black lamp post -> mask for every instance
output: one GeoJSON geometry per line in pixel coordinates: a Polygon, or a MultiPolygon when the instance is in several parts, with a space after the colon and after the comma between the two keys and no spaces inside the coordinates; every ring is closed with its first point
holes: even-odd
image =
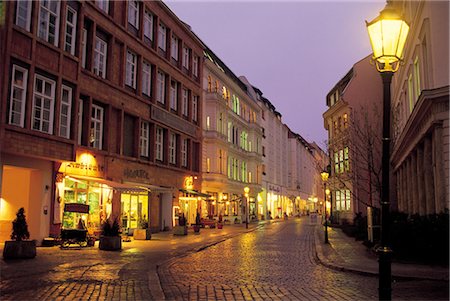
{"type": "Polygon", "coordinates": [[[250,191],[249,187],[245,187],[244,189],[245,197],[245,219],[246,229],[248,229],[248,215],[249,217],[248,210],[248,205],[249,191],[250,191]]]}
{"type": "Polygon", "coordinates": [[[373,57],[377,69],[381,74],[383,85],[383,125],[382,148],[382,182],[381,205],[381,245],[377,250],[379,257],[379,300],[391,300],[391,284],[392,280],[391,271],[391,257],[392,251],[390,248],[389,236],[390,216],[389,183],[390,161],[390,127],[391,109],[390,105],[391,99],[390,87],[393,74],[398,70],[409,29],[408,25],[395,10],[389,0],[387,5],[377,18],[370,22],[366,22],[367,27],[373,51],[373,57]]]}
{"type": "Polygon", "coordinates": [[[327,244],[329,243],[328,238],[328,223],[326,206],[327,202],[327,193],[326,184],[328,180],[329,174],[325,169],[321,174],[322,179],[324,184],[324,213],[323,211],[324,219],[325,219],[324,222],[325,230],[324,234],[325,240],[323,241],[327,244]]]}

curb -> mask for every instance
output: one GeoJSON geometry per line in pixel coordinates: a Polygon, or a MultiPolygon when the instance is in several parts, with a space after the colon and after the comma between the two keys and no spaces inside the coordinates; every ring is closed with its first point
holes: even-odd
{"type": "MultiPolygon", "coordinates": [[[[322,247],[323,249],[322,243],[321,245],[320,240],[317,227],[316,227],[314,235],[315,255],[317,262],[326,267],[337,271],[348,272],[360,275],[364,275],[374,277],[378,277],[379,273],[347,266],[335,264],[327,260],[323,254],[322,247]]],[[[439,281],[443,281],[447,282],[450,280],[447,278],[419,277],[415,276],[406,276],[397,274],[392,271],[392,277],[393,281],[400,280],[422,280],[439,281]]]]}

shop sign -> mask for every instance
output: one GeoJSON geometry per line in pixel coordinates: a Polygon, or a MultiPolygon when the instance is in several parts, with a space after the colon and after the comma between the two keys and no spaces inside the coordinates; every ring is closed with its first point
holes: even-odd
{"type": "Polygon", "coordinates": [[[269,183],[268,189],[269,191],[273,191],[279,193],[281,192],[281,190],[279,186],[271,185],[269,183]]]}
{"type": "Polygon", "coordinates": [[[188,190],[192,190],[193,188],[193,176],[187,176],[186,178],[185,176],[184,184],[184,188],[188,190]]]}
{"type": "Polygon", "coordinates": [[[104,165],[100,164],[98,159],[91,154],[87,153],[77,154],[76,162],[63,162],[60,167],[59,172],[67,174],[87,176],[98,177],[102,177],[104,173],[104,165]]]}
{"type": "Polygon", "coordinates": [[[135,179],[137,178],[142,179],[149,179],[149,175],[148,172],[142,169],[132,169],[126,168],[124,171],[124,177],[135,179]]]}

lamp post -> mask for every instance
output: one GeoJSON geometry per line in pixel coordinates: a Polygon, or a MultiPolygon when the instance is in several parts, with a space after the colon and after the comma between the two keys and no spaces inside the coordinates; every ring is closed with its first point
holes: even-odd
{"type": "Polygon", "coordinates": [[[325,234],[324,232],[325,239],[325,243],[327,244],[329,243],[328,238],[328,223],[326,209],[327,197],[326,197],[327,195],[326,190],[327,192],[326,184],[328,180],[329,174],[325,169],[321,174],[322,179],[324,184],[324,214],[323,212],[325,219],[324,223],[325,227],[325,234]]]}
{"type": "Polygon", "coordinates": [[[390,211],[389,188],[390,154],[390,120],[391,110],[390,106],[391,98],[390,87],[393,74],[398,70],[403,53],[404,47],[409,30],[409,26],[394,9],[391,2],[389,0],[387,6],[381,11],[379,16],[370,22],[365,21],[373,50],[373,57],[377,70],[380,72],[383,84],[383,125],[382,148],[382,180],[381,203],[381,245],[377,250],[379,257],[379,300],[391,300],[391,284],[392,280],[391,271],[391,258],[392,250],[390,249],[389,234],[390,211]]]}
{"type": "Polygon", "coordinates": [[[249,187],[245,187],[244,189],[245,201],[245,219],[246,229],[248,229],[248,205],[249,191],[250,191],[249,187]]]}

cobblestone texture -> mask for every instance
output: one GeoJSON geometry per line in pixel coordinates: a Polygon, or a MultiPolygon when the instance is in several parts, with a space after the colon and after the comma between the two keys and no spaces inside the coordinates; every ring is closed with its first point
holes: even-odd
{"type": "MultiPolygon", "coordinates": [[[[314,227],[303,220],[286,223],[277,223],[223,242],[205,250],[171,262],[159,268],[159,273],[163,290],[168,300],[378,300],[378,278],[331,270],[319,264],[315,255],[314,240],[314,227]]],[[[407,281],[393,284],[393,300],[448,300],[448,283],[436,281],[407,281]]]]}

